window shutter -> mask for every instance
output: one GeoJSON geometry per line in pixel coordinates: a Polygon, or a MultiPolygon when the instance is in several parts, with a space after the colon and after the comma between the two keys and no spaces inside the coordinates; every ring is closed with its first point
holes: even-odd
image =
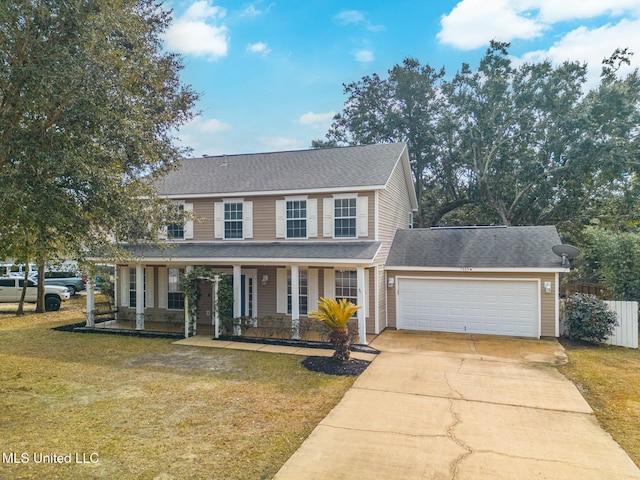
{"type": "Polygon", "coordinates": [[[276,272],[277,274],[276,278],[277,288],[277,313],[287,314],[287,268],[278,268],[276,272]]]}
{"type": "Polygon", "coordinates": [[[158,267],[158,308],[166,309],[168,300],[168,269],[165,267],[158,267]]]}
{"type": "Polygon", "coordinates": [[[120,294],[121,292],[120,299],[120,306],[125,307],[129,307],[129,266],[120,267],[120,287],[121,285],[120,294]]]}
{"type": "Polygon", "coordinates": [[[311,268],[307,270],[307,290],[308,312],[310,312],[317,309],[319,300],[318,291],[318,269],[311,269],[311,268]]]}
{"type": "Polygon", "coordinates": [[[224,216],[224,206],[223,202],[215,202],[214,205],[214,238],[224,238],[224,222],[223,224],[224,216]]]}
{"type": "Polygon", "coordinates": [[[334,229],[334,198],[323,198],[323,237],[333,237],[334,229]]]}
{"type": "Polygon", "coordinates": [[[194,222],[192,216],[193,212],[193,203],[184,203],[184,212],[187,212],[187,215],[191,216],[191,219],[186,220],[184,230],[184,236],[185,240],[194,238],[194,222]]]}
{"type": "Polygon", "coordinates": [[[357,237],[368,237],[368,197],[357,197],[357,237]]]}
{"type": "Polygon", "coordinates": [[[154,308],[155,304],[155,294],[154,279],[155,267],[145,267],[145,288],[146,302],[145,304],[146,308],[154,308]]]}
{"type": "Polygon", "coordinates": [[[317,199],[307,199],[307,231],[308,237],[318,237],[318,230],[317,207],[317,199]]]}
{"type": "Polygon", "coordinates": [[[323,296],[327,298],[335,298],[335,271],[332,269],[324,269],[324,289],[323,296]]]}
{"type": "MultiPolygon", "coordinates": [[[[276,200],[276,238],[285,238],[286,229],[285,225],[286,205],[285,200],[276,200]]],[[[286,307],[285,312],[286,314],[286,307]]]]}
{"type": "Polygon", "coordinates": [[[253,201],[244,201],[243,204],[243,238],[249,238],[247,239],[253,238],[253,201]]]}

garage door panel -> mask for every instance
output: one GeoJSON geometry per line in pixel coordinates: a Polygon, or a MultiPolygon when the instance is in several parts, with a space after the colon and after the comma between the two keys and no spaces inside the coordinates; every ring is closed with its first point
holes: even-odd
{"type": "Polygon", "coordinates": [[[539,302],[538,283],[534,281],[485,279],[471,280],[411,278],[400,278],[398,282],[398,300],[399,309],[398,328],[403,329],[430,330],[448,332],[460,332],[539,337],[539,302]]]}

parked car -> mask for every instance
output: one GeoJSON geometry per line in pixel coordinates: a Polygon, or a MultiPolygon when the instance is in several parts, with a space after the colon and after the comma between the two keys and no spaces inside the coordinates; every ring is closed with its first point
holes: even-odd
{"type": "MultiPolygon", "coordinates": [[[[45,272],[45,280],[44,278],[45,285],[55,285],[67,287],[72,297],[78,292],[86,289],[85,279],[78,276],[72,272],[45,272]]],[[[38,281],[38,274],[37,272],[30,276],[37,284],[38,281]]]]}
{"type": "MultiPolygon", "coordinates": [[[[24,278],[12,277],[0,277],[0,303],[16,303],[20,301],[24,284],[24,278]]],[[[45,309],[48,311],[58,311],[63,301],[68,300],[71,296],[69,291],[65,286],[45,285],[45,309]]],[[[37,300],[37,283],[32,279],[28,279],[25,301],[34,304],[37,300]]]]}

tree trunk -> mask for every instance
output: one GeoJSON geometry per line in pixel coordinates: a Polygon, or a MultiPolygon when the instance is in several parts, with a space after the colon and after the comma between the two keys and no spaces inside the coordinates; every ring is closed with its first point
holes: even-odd
{"type": "Polygon", "coordinates": [[[44,281],[45,261],[39,257],[37,261],[38,273],[37,298],[36,313],[45,313],[45,286],[44,281]]]}
{"type": "Polygon", "coordinates": [[[28,280],[30,268],[29,264],[29,260],[27,257],[26,263],[23,286],[19,303],[18,309],[16,315],[21,316],[25,314],[23,309],[28,285],[28,280]]]}
{"type": "Polygon", "coordinates": [[[335,351],[333,356],[333,360],[339,363],[347,363],[350,358],[350,344],[349,333],[346,329],[343,331],[332,331],[329,337],[334,347],[335,351]]]}

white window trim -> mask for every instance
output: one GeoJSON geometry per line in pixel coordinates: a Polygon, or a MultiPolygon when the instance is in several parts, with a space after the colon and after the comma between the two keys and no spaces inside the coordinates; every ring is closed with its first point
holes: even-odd
{"type": "Polygon", "coordinates": [[[365,238],[369,236],[369,217],[368,206],[369,200],[368,196],[355,193],[344,193],[342,194],[335,194],[331,197],[325,197],[323,200],[323,237],[332,238],[338,240],[344,240],[360,238],[365,238]],[[335,223],[335,199],[356,198],[356,237],[336,237],[334,229],[335,223]]]}
{"type": "Polygon", "coordinates": [[[253,238],[253,201],[247,201],[243,198],[239,197],[240,198],[223,198],[222,201],[218,201],[214,203],[214,238],[229,241],[235,241],[253,238]],[[225,219],[224,204],[235,204],[239,203],[242,204],[242,238],[225,238],[225,219]]]}
{"type": "MultiPolygon", "coordinates": [[[[288,281],[291,275],[291,268],[277,268],[276,272],[277,300],[276,312],[290,317],[292,313],[288,313],[288,281]]],[[[307,306],[308,312],[317,309],[319,300],[318,281],[318,268],[300,268],[300,272],[306,272],[307,278],[307,306]]],[[[304,314],[300,313],[300,316],[308,316],[308,313],[304,314]]]]}
{"type": "MultiPolygon", "coordinates": [[[[283,238],[293,240],[303,240],[313,237],[310,234],[310,200],[307,195],[299,195],[295,196],[285,196],[283,204],[284,210],[282,217],[284,222],[284,234],[283,238]],[[306,203],[305,207],[306,215],[304,219],[306,223],[306,237],[288,237],[287,232],[288,232],[287,223],[287,202],[294,202],[297,201],[305,201],[306,203]]],[[[315,236],[317,236],[317,226],[316,224],[315,232],[315,236]]],[[[317,200],[314,199],[316,203],[316,211],[317,209],[317,200]]],[[[317,211],[315,216],[317,218],[317,211]]]]}
{"type": "Polygon", "coordinates": [[[345,194],[334,194],[332,199],[331,206],[332,238],[339,240],[344,239],[355,239],[359,237],[359,206],[358,199],[364,197],[359,197],[357,193],[349,193],[345,194]],[[355,236],[351,237],[347,237],[343,236],[339,237],[336,237],[335,232],[335,201],[344,199],[355,199],[356,201],[355,231],[355,236]]]}

